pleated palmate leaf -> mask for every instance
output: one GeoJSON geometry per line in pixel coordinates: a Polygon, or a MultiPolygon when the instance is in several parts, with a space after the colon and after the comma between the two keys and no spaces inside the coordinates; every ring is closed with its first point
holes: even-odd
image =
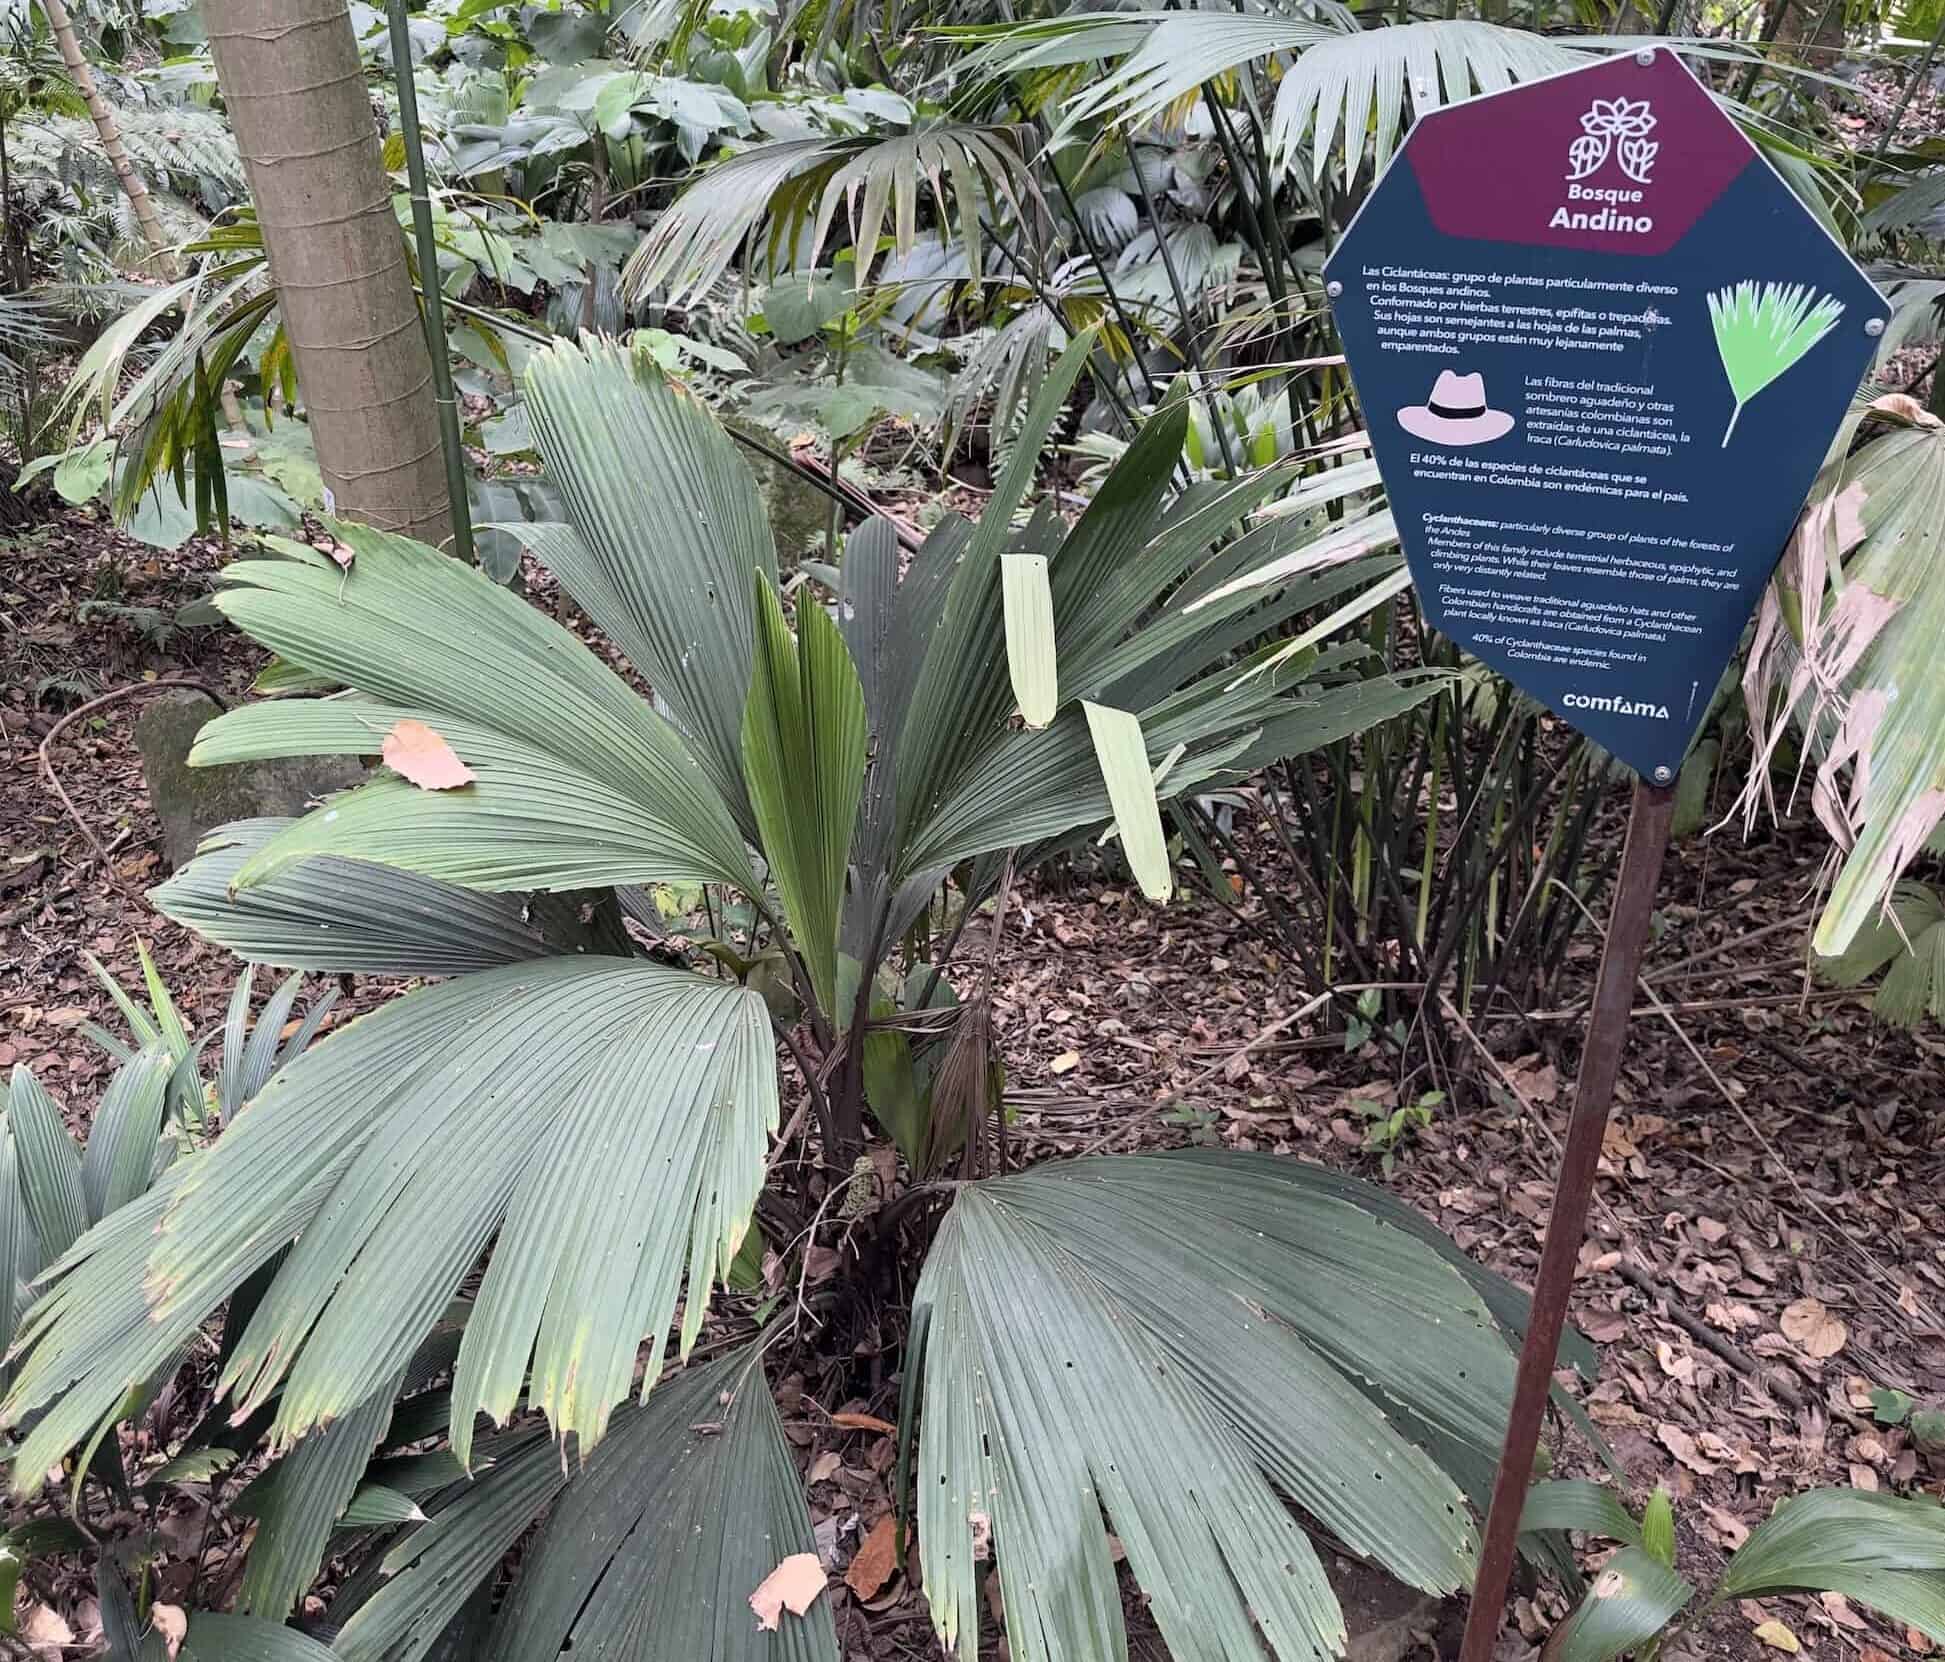
{"type": "Polygon", "coordinates": [[[629,1662],[646,1655],[695,1662],[835,1662],[837,1648],[827,1599],[768,1634],[759,1632],[747,1598],[784,1557],[815,1550],[803,1490],[762,1372],[760,1351],[749,1348],[665,1378],[641,1406],[619,1410],[609,1436],[571,1471],[544,1437],[511,1432],[495,1440],[492,1463],[471,1480],[445,1484],[424,1499],[431,1521],[405,1531],[346,1596],[356,1604],[329,1653],[341,1662],[414,1662],[455,1617],[462,1622],[454,1653],[482,1662],[526,1662],[568,1654],[594,1662],[629,1662]],[[546,1525],[524,1552],[523,1575],[498,1612],[461,1612],[482,1579],[543,1514],[546,1525]]]}
{"type": "Polygon", "coordinates": [[[1470,1579],[1476,1536],[1461,1487],[1420,1444],[1468,1449],[1490,1468],[1510,1399],[1514,1356],[1478,1285],[1498,1280],[1397,1222],[1394,1203],[1366,1187],[1277,1157],[1197,1153],[1062,1162],[962,1189],[926,1264],[916,1299],[922,1354],[908,1374],[907,1413],[923,1370],[916,1483],[925,1590],[943,1638],[967,1662],[975,1657],[981,1599],[975,1563],[988,1541],[999,1568],[1011,1654],[1023,1662],[1095,1662],[1127,1654],[1103,1511],[1177,1662],[1219,1662],[1256,1654],[1255,1628],[1283,1659],[1331,1654],[1342,1644],[1342,1620],[1310,1544],[1279,1498],[1286,1493],[1349,1546],[1424,1589],[1448,1593],[1470,1579]]]}
{"type": "Polygon", "coordinates": [[[494,1248],[459,1354],[454,1384],[457,1456],[467,1458],[475,1408],[503,1420],[527,1388],[558,1430],[591,1446],[633,1384],[641,1341],[666,1331],[689,1271],[683,1346],[699,1328],[711,1283],[735,1255],[754,1203],[778,1101],[767,1011],[754,992],[644,963],[588,957],[509,966],[408,994],[283,1068],[214,1147],[89,1233],[62,1261],[23,1331],[33,1342],[4,1410],[13,1426],[39,1411],[14,1474],[28,1486],[172,1355],[240,1284],[296,1239],[228,1360],[219,1384],[243,1414],[275,1399],[274,1440],[286,1444],[390,1387],[489,1242],[494,1248]]]}
{"type": "Polygon", "coordinates": [[[1359,171],[1369,137],[1374,166],[1383,167],[1406,124],[1407,98],[1413,117],[1472,96],[1584,64],[1588,55],[1529,31],[1468,19],[1433,20],[1366,28],[1342,8],[1324,7],[1313,17],[1282,17],[1194,10],[1111,20],[1082,18],[1040,25],[992,62],[1020,68],[1063,61],[1059,31],[1070,30],[1072,44],[1090,55],[1128,54],[1113,70],[1088,84],[1069,106],[1065,126],[1102,119],[1132,131],[1164,116],[1175,103],[1254,60],[1283,60],[1269,134],[1272,154],[1286,168],[1307,148],[1312,176],[1321,178],[1335,149],[1342,145],[1346,183],[1359,171]]]}
{"type": "Polygon", "coordinates": [[[255,852],[294,823],[286,818],[230,822],[203,840],[195,859],[150,893],[161,913],[253,963],[320,971],[381,975],[444,976],[621,945],[618,938],[581,920],[578,908],[545,896],[534,899],[485,893],[385,865],[327,857],[304,860],[249,888],[233,889],[235,877],[255,852]]]}
{"type": "Polygon", "coordinates": [[[663,214],[623,270],[623,288],[636,298],[666,286],[677,299],[707,290],[767,219],[762,262],[777,270],[814,267],[841,207],[847,211],[860,282],[876,260],[879,239],[888,224],[897,256],[908,255],[917,242],[921,202],[930,197],[942,239],[953,226],[965,249],[970,280],[981,278],[981,216],[993,221],[1003,203],[1017,213],[1036,190],[1007,128],[941,122],[906,134],[783,140],[753,147],[709,167],[663,214]]]}

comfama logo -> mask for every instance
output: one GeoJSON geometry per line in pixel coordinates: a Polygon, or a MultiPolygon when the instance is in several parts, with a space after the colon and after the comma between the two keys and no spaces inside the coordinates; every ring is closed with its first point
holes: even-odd
{"type": "Polygon", "coordinates": [[[1670,712],[1665,705],[1612,696],[1597,696],[1580,693],[1568,693],[1563,700],[1564,706],[1571,709],[1581,709],[1621,715],[1665,720],[1670,719],[1670,712]]]}

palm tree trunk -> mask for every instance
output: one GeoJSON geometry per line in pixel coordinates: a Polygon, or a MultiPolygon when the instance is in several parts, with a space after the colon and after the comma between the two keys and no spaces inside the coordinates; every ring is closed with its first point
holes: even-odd
{"type": "Polygon", "coordinates": [[[430,361],[346,0],[204,0],[201,9],[221,89],[245,166],[332,513],[441,545],[452,532],[437,425],[430,361]]]}
{"type": "Polygon", "coordinates": [[[78,39],[71,16],[63,0],[39,0],[69,76],[85,102],[98,133],[104,151],[135,216],[136,222],[156,261],[166,275],[175,275],[176,264],[169,240],[144,181],[127,153],[111,106],[104,99],[78,39]]]}

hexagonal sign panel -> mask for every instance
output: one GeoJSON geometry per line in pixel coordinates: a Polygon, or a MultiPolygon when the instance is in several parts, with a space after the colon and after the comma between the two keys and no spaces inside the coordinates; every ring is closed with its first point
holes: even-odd
{"type": "Polygon", "coordinates": [[[1445,108],[1419,119],[1324,268],[1332,305],[1424,613],[1435,626],[1652,781],[1671,781],[1869,362],[1889,309],[1872,285],[1674,53],[1656,49],[1612,59],[1445,108]]]}

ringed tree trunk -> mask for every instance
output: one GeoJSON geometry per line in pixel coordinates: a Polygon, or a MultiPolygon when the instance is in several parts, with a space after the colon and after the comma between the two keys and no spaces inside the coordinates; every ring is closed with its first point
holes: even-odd
{"type": "Polygon", "coordinates": [[[39,0],[51,32],[70,77],[86,105],[106,155],[133,212],[142,235],[163,274],[173,276],[177,266],[167,236],[145,182],[126,151],[112,107],[104,100],[89,62],[83,52],[71,16],[63,0],[39,0]]]}
{"type": "Polygon", "coordinates": [[[435,408],[431,365],[346,0],[202,0],[201,9],[221,89],[243,159],[332,512],[439,546],[448,543],[452,530],[435,408]]]}

